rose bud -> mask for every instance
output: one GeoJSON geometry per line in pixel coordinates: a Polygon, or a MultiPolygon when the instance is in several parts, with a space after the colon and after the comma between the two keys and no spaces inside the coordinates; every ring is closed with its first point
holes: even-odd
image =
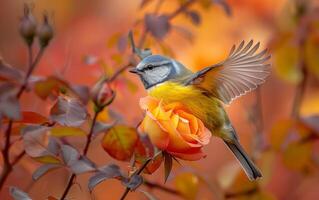
{"type": "Polygon", "coordinates": [[[94,85],[91,91],[91,97],[93,101],[97,108],[102,109],[113,101],[115,96],[115,92],[112,90],[108,81],[106,78],[102,78],[94,85]]]}
{"type": "Polygon", "coordinates": [[[37,24],[35,19],[31,12],[29,7],[26,5],[25,4],[24,11],[24,16],[21,18],[19,30],[21,35],[29,46],[30,45],[33,43],[34,38],[36,34],[36,28],[37,24]]]}
{"type": "Polygon", "coordinates": [[[37,32],[38,38],[39,36],[39,41],[42,48],[46,47],[49,43],[50,41],[53,37],[53,29],[49,22],[48,17],[45,13],[43,17],[43,22],[42,26],[40,26],[37,32]]]}

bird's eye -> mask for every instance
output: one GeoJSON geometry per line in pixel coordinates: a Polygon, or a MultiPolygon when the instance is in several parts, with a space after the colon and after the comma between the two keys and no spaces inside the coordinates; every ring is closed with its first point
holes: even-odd
{"type": "Polygon", "coordinates": [[[155,66],[148,64],[150,65],[147,65],[146,69],[148,70],[152,70],[154,67],[155,66]]]}

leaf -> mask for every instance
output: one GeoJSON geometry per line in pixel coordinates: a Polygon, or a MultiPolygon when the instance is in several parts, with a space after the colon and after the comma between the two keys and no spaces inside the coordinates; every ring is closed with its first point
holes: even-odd
{"type": "Polygon", "coordinates": [[[35,112],[29,111],[24,111],[22,112],[22,116],[21,120],[16,121],[14,122],[21,123],[25,123],[36,124],[40,124],[48,122],[48,119],[40,114],[35,112]]]}
{"type": "Polygon", "coordinates": [[[153,14],[146,14],[144,20],[145,26],[150,32],[154,37],[160,40],[164,39],[164,38],[170,30],[171,28],[171,26],[169,22],[169,17],[166,15],[158,15],[160,16],[153,14]]]}
{"type": "Polygon", "coordinates": [[[230,6],[229,5],[226,1],[227,0],[213,0],[214,3],[219,5],[222,6],[222,7],[228,16],[231,16],[232,15],[232,11],[230,6]]]}
{"type": "Polygon", "coordinates": [[[32,175],[32,179],[35,181],[37,180],[48,172],[54,169],[61,167],[61,165],[53,164],[45,164],[41,166],[34,171],[32,175]]]}
{"type": "Polygon", "coordinates": [[[124,126],[126,125],[118,125],[114,126],[106,132],[102,140],[102,146],[107,153],[114,158],[118,160],[125,161],[129,161],[132,155],[133,155],[134,149],[137,143],[138,137],[135,128],[124,126]]]}
{"type": "Polygon", "coordinates": [[[111,123],[107,124],[102,122],[97,121],[94,126],[93,131],[93,137],[95,137],[101,133],[108,131],[108,130],[114,126],[116,122],[111,123]]]}
{"type": "Polygon", "coordinates": [[[80,128],[74,127],[68,127],[62,126],[64,127],[55,127],[51,128],[50,132],[52,136],[58,137],[73,136],[86,136],[86,132],[80,128]]]}
{"type": "MultiPolygon", "coordinates": [[[[140,165],[144,163],[147,159],[153,157],[154,155],[154,147],[147,136],[148,135],[142,135],[138,141],[136,146],[135,149],[135,160],[136,164],[140,165]]],[[[159,154],[149,162],[149,163],[145,168],[143,171],[143,173],[150,174],[154,173],[160,166],[163,161],[163,153],[159,154]]]]}
{"type": "Polygon", "coordinates": [[[57,77],[53,76],[50,76],[45,79],[37,81],[34,85],[34,91],[40,98],[45,99],[51,94],[54,92],[57,94],[59,93],[59,89],[62,87],[66,88],[69,86],[67,82],[57,77]]]}
{"type": "Polygon", "coordinates": [[[157,198],[155,196],[148,192],[143,190],[137,190],[140,192],[145,195],[145,197],[149,200],[157,200],[157,198]]]}
{"type": "Polygon", "coordinates": [[[153,0],[142,0],[140,4],[140,5],[141,10],[143,8],[151,2],[153,0]]]}
{"type": "Polygon", "coordinates": [[[76,149],[69,145],[62,145],[61,148],[62,156],[65,164],[71,169],[73,173],[78,174],[80,174],[86,172],[95,171],[96,169],[95,164],[87,158],[83,156],[81,156],[79,152],[76,149]]]}
{"type": "Polygon", "coordinates": [[[311,115],[313,116],[304,117],[301,119],[303,123],[309,127],[317,134],[319,134],[319,116],[317,115],[311,115]]]}
{"type": "Polygon", "coordinates": [[[309,35],[306,40],[305,49],[306,65],[311,74],[315,75],[316,78],[319,79],[319,55],[319,43],[318,36],[315,34],[313,33],[309,35]]]}
{"type": "Polygon", "coordinates": [[[275,150],[279,150],[284,142],[288,134],[292,127],[294,122],[291,120],[279,120],[272,128],[270,134],[270,142],[272,146],[275,150]]]}
{"type": "Polygon", "coordinates": [[[198,12],[193,10],[188,10],[190,11],[186,11],[186,14],[190,19],[193,24],[197,26],[198,25],[200,25],[201,21],[201,17],[199,13],[198,12]]]}
{"type": "Polygon", "coordinates": [[[51,155],[46,155],[44,156],[33,157],[33,159],[41,163],[50,164],[58,164],[62,162],[56,157],[51,155]]]}
{"type": "Polygon", "coordinates": [[[308,167],[311,162],[312,150],[312,144],[310,143],[301,143],[303,144],[297,143],[292,143],[291,145],[290,143],[284,151],[282,157],[283,155],[283,161],[285,165],[291,169],[300,171],[306,169],[307,165],[308,167]]]}
{"type": "Polygon", "coordinates": [[[279,78],[290,83],[294,84],[298,84],[302,79],[302,73],[299,67],[298,66],[298,50],[296,46],[292,42],[289,35],[283,35],[279,37],[279,42],[280,42],[275,48],[273,52],[275,65],[275,71],[279,78]]]}
{"type": "Polygon", "coordinates": [[[113,178],[122,177],[122,174],[120,170],[119,166],[115,165],[116,164],[112,164],[110,165],[105,166],[101,168],[100,168],[98,173],[94,174],[89,180],[88,185],[89,190],[92,191],[96,186],[97,185],[103,181],[107,179],[113,178]]]}
{"type": "Polygon", "coordinates": [[[140,186],[143,182],[143,177],[140,175],[134,175],[127,180],[123,181],[124,185],[132,190],[134,190],[140,186]]]}
{"type": "Polygon", "coordinates": [[[163,153],[164,155],[164,173],[165,179],[164,177],[164,182],[166,182],[171,172],[173,163],[172,156],[167,153],[163,153]]]}
{"type": "Polygon", "coordinates": [[[16,120],[20,120],[21,118],[20,108],[20,104],[14,92],[14,88],[9,88],[11,87],[7,84],[3,84],[1,85],[0,86],[0,117],[3,116],[5,116],[9,118],[10,119],[16,120]]]}
{"type": "Polygon", "coordinates": [[[21,82],[19,81],[23,80],[23,76],[21,71],[17,69],[12,67],[8,64],[4,62],[2,58],[0,56],[0,80],[5,80],[21,82]]]}
{"type": "Polygon", "coordinates": [[[38,126],[32,125],[33,126],[28,126],[23,129],[22,132],[22,136],[24,144],[24,148],[27,154],[35,160],[42,163],[60,163],[60,161],[57,154],[58,145],[55,140],[49,137],[49,135],[48,131],[50,128],[42,126],[38,126]]]}
{"type": "Polygon", "coordinates": [[[70,98],[59,96],[57,101],[53,107],[51,108],[50,115],[51,119],[57,122],[63,126],[76,126],[76,127],[81,125],[85,122],[87,118],[87,114],[85,106],[78,100],[74,98],[70,98]]]}
{"type": "Polygon", "coordinates": [[[32,200],[27,193],[24,192],[16,187],[10,187],[9,190],[10,194],[13,198],[15,200],[32,200]]]}
{"type": "Polygon", "coordinates": [[[246,175],[243,171],[244,170],[238,170],[237,174],[236,174],[235,178],[232,183],[227,189],[227,193],[235,194],[239,193],[243,193],[249,191],[253,191],[257,190],[258,186],[257,182],[255,181],[249,181],[249,180],[246,175]]]}
{"type": "Polygon", "coordinates": [[[48,196],[47,200],[58,200],[58,199],[52,196],[48,196]]]}
{"type": "Polygon", "coordinates": [[[70,88],[77,96],[81,99],[82,103],[86,105],[88,103],[90,95],[89,96],[90,91],[89,93],[89,88],[87,86],[79,85],[71,85],[70,88]]]}
{"type": "Polygon", "coordinates": [[[199,190],[199,178],[195,175],[191,173],[188,172],[188,173],[179,174],[175,179],[175,186],[177,190],[182,197],[187,200],[195,200],[199,190]]]}
{"type": "Polygon", "coordinates": [[[126,33],[125,35],[121,35],[118,40],[117,43],[117,48],[120,53],[123,53],[127,47],[128,39],[126,33]]]}

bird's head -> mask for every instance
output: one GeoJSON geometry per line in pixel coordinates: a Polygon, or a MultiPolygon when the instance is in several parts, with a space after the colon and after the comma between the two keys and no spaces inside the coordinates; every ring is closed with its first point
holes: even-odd
{"type": "Polygon", "coordinates": [[[160,83],[164,82],[168,80],[174,79],[187,74],[188,70],[181,64],[174,60],[160,55],[150,55],[146,57],[135,67],[137,68],[133,68],[129,71],[132,73],[136,73],[140,77],[142,82],[143,82],[145,88],[148,89],[160,83]]]}

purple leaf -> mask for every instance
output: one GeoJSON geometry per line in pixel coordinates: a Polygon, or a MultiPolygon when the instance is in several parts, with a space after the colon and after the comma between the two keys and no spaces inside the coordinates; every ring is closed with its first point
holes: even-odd
{"type": "Polygon", "coordinates": [[[117,47],[119,52],[123,53],[125,50],[127,46],[128,39],[126,35],[127,34],[120,36],[120,37],[117,42],[117,47]]]}
{"type": "Polygon", "coordinates": [[[96,169],[95,164],[87,158],[83,156],[81,156],[79,152],[76,149],[69,145],[62,145],[61,150],[63,159],[65,164],[70,168],[73,173],[78,174],[91,171],[95,171],[96,169]]]}
{"type": "Polygon", "coordinates": [[[13,198],[15,200],[32,200],[27,193],[24,192],[16,187],[11,187],[9,188],[10,194],[13,198]]]}
{"type": "Polygon", "coordinates": [[[222,6],[222,7],[228,16],[231,16],[232,15],[232,11],[229,5],[226,1],[227,0],[212,0],[214,4],[215,3],[218,4],[221,6],[222,6]]]}
{"type": "Polygon", "coordinates": [[[19,102],[15,95],[9,94],[4,94],[0,96],[0,115],[3,115],[9,118],[10,119],[17,120],[21,119],[20,103],[19,102]]]}
{"type": "Polygon", "coordinates": [[[302,121],[311,128],[315,131],[317,132],[315,133],[319,133],[319,115],[314,115],[310,116],[302,118],[302,121]]]}
{"type": "Polygon", "coordinates": [[[24,144],[24,148],[26,152],[29,156],[34,157],[48,156],[48,155],[52,156],[56,156],[56,152],[51,152],[49,148],[48,147],[50,143],[50,140],[48,130],[51,129],[47,127],[34,125],[35,126],[29,126],[25,127],[22,131],[22,136],[24,144]]]}
{"type": "Polygon", "coordinates": [[[87,86],[79,85],[72,85],[71,88],[76,95],[81,99],[82,103],[86,105],[88,103],[89,99],[89,88],[87,86]]]}
{"type": "Polygon", "coordinates": [[[93,129],[93,137],[95,137],[99,135],[101,133],[105,132],[114,126],[116,122],[111,122],[113,123],[108,124],[101,122],[96,122],[93,129]]]}
{"type": "Polygon", "coordinates": [[[6,80],[21,82],[19,81],[23,80],[23,73],[19,70],[15,68],[13,68],[8,64],[4,63],[4,62],[0,56],[0,79],[8,79],[6,80]]]}
{"type": "Polygon", "coordinates": [[[132,190],[134,190],[140,186],[143,182],[143,177],[140,175],[134,175],[129,179],[123,179],[126,181],[123,181],[124,185],[132,190]]]}
{"type": "Polygon", "coordinates": [[[194,25],[199,25],[201,22],[201,17],[200,15],[197,11],[191,10],[190,11],[186,11],[186,14],[191,20],[194,25]]]}
{"type": "Polygon", "coordinates": [[[85,122],[87,118],[87,112],[85,106],[78,100],[74,98],[70,98],[59,96],[57,101],[55,105],[51,108],[50,115],[52,120],[55,121],[64,126],[74,126],[78,127],[79,126],[85,122]]]}
{"type": "Polygon", "coordinates": [[[123,177],[119,167],[117,165],[113,164],[109,165],[102,167],[99,169],[100,171],[94,175],[89,179],[88,186],[89,190],[92,191],[96,185],[97,185],[107,179],[119,177],[123,177]]]}
{"type": "Polygon", "coordinates": [[[41,166],[34,171],[32,175],[32,179],[35,181],[37,180],[45,174],[50,171],[57,168],[61,167],[63,165],[55,164],[45,164],[41,166]]]}
{"type": "Polygon", "coordinates": [[[167,34],[170,30],[171,26],[169,22],[169,17],[166,15],[162,15],[146,14],[145,17],[144,22],[145,20],[145,25],[148,31],[156,38],[162,40],[167,34]]]}

